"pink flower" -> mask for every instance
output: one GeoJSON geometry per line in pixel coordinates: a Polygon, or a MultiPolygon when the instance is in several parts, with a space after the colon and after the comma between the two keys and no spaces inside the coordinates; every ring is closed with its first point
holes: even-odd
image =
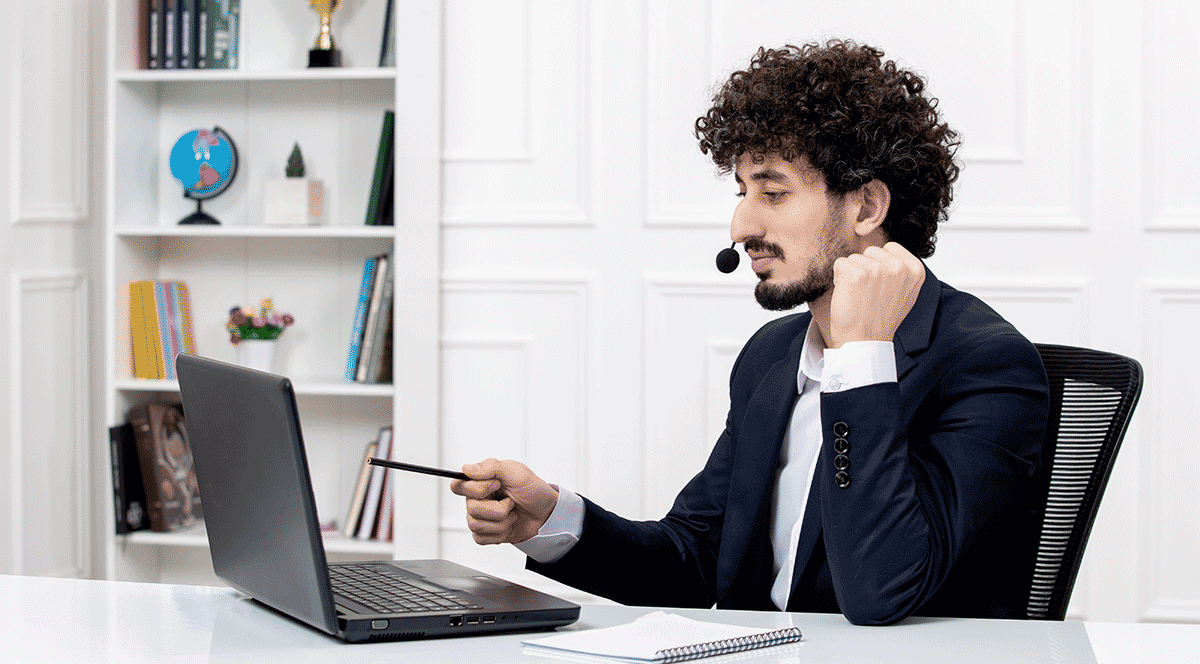
{"type": "Polygon", "coordinates": [[[252,322],[254,327],[262,327],[266,326],[267,322],[265,318],[261,316],[253,316],[252,322]]]}

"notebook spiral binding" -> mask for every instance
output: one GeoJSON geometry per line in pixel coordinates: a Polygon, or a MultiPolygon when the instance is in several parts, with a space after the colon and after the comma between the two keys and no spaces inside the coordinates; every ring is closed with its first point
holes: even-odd
{"type": "Polygon", "coordinates": [[[757,635],[713,641],[694,645],[667,649],[658,651],[654,661],[667,664],[706,657],[721,655],[798,641],[803,637],[798,627],[790,627],[757,635]]]}

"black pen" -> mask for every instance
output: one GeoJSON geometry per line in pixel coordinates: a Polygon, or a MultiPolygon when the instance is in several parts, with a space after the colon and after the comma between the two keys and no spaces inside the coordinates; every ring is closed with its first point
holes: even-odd
{"type": "Polygon", "coordinates": [[[374,465],[395,469],[449,478],[451,479],[470,480],[468,476],[461,472],[417,465],[394,461],[373,457],[368,457],[368,463],[374,465]]]}

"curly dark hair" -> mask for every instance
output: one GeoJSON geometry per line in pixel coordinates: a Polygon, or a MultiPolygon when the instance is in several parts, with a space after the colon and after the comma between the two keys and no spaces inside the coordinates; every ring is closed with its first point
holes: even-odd
{"type": "Polygon", "coordinates": [[[925,81],[914,72],[898,68],[894,61],[882,61],[883,51],[847,40],[831,40],[823,45],[816,43],[772,49],[760,48],[746,70],[734,72],[718,90],[706,115],[696,120],[694,129],[702,152],[710,155],[722,173],[730,173],[739,157],[748,153],[760,159],[773,154],[792,162],[802,155],[822,174],[829,192],[839,197],[877,178],[889,187],[892,202],[882,227],[889,237],[922,259],[933,254],[938,222],[945,220],[959,170],[955,157],[959,135],[938,118],[937,99],[924,97],[925,81]]]}

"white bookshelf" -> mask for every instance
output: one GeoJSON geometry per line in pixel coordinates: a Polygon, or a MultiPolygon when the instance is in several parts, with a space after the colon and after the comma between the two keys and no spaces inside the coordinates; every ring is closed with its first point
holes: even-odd
{"type": "MultiPolygon", "coordinates": [[[[344,520],[365,447],[383,426],[394,426],[411,460],[437,463],[438,417],[440,150],[440,80],[427,74],[440,71],[440,3],[435,0],[397,3],[397,67],[376,68],[386,0],[360,0],[351,12],[334,14],[334,33],[347,67],[307,70],[304,59],[320,23],[303,0],[242,0],[241,68],[229,71],[137,70],[136,0],[109,0],[105,154],[105,276],[105,427],[124,422],[129,408],[150,401],[179,399],[177,382],[132,378],[127,283],[143,279],[178,279],[188,282],[198,354],[228,361],[236,359],[223,325],[230,306],[254,306],[262,297],[273,296],[277,309],[297,318],[280,340],[274,369],[294,382],[320,520],[344,520]],[[357,384],[342,380],[363,264],[366,257],[411,245],[422,249],[397,252],[393,384],[357,384]],[[216,227],[178,226],[177,221],[196,209],[167,169],[167,156],[176,139],[189,130],[217,126],[228,132],[239,150],[239,169],[233,184],[220,196],[204,202],[203,209],[222,222],[216,227]],[[324,181],[326,225],[312,227],[277,227],[262,225],[262,181],[281,176],[293,143],[300,145],[309,176],[324,181]],[[365,226],[364,221],[384,109],[396,110],[395,226],[365,226]]],[[[124,580],[213,582],[203,527],[178,532],[114,534],[110,474],[101,467],[105,531],[105,577],[124,580]]],[[[396,530],[406,535],[393,543],[328,538],[325,547],[331,558],[436,556],[436,509],[398,511],[396,530]]],[[[436,483],[416,481],[397,489],[397,503],[437,506],[436,483]]]]}

